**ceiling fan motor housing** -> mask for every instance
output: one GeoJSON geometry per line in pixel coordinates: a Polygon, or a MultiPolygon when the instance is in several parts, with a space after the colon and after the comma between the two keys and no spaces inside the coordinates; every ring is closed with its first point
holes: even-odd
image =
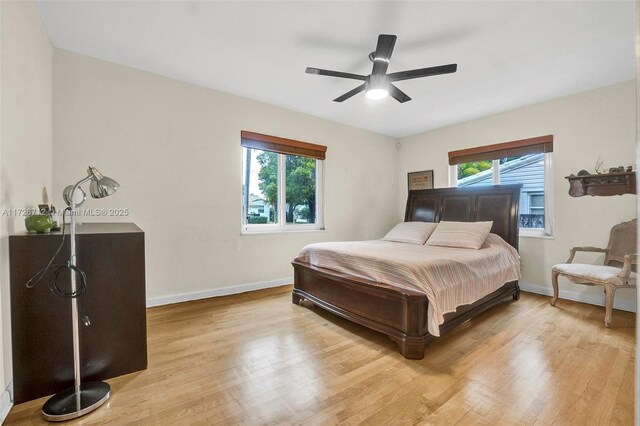
{"type": "Polygon", "coordinates": [[[389,89],[389,79],[386,75],[372,74],[367,76],[365,80],[365,91],[376,89],[380,89],[388,91],[389,89]]]}

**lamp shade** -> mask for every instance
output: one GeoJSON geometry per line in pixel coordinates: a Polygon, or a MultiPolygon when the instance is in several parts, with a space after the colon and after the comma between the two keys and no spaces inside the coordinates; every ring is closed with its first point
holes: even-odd
{"type": "Polygon", "coordinates": [[[90,193],[93,198],[103,198],[111,195],[116,192],[120,185],[114,180],[108,177],[104,176],[94,167],[89,167],[89,173],[91,176],[90,193]]]}

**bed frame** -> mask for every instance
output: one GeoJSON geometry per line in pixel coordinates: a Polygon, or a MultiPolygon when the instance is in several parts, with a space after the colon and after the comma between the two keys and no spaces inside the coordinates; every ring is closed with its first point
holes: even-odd
{"type": "MultiPolygon", "coordinates": [[[[428,300],[423,293],[399,288],[308,265],[294,261],[294,287],[291,301],[297,305],[303,300],[307,300],[328,311],[361,325],[388,335],[398,346],[403,356],[409,359],[423,359],[426,344],[437,338],[427,332],[427,314],[428,300]]],[[[470,188],[447,188],[409,191],[404,221],[438,222],[442,220],[451,221],[493,221],[492,231],[518,250],[519,210],[520,185],[500,185],[470,188]]],[[[445,321],[440,327],[440,334],[444,335],[459,325],[508,298],[519,300],[520,291],[517,280],[506,284],[496,291],[470,305],[460,306],[456,312],[445,314],[445,321]]]]}

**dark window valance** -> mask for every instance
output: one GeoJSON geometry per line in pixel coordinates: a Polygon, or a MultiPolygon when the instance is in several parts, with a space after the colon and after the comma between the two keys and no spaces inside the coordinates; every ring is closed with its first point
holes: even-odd
{"type": "Polygon", "coordinates": [[[520,140],[466,149],[449,152],[449,165],[455,165],[464,163],[488,160],[495,160],[508,157],[515,157],[530,154],[553,152],[553,134],[543,136],[520,140]]]}
{"type": "Polygon", "coordinates": [[[324,160],[326,156],[327,147],[325,146],[289,139],[273,136],[247,131],[241,131],[241,144],[243,147],[263,150],[285,154],[300,156],[324,160]]]}

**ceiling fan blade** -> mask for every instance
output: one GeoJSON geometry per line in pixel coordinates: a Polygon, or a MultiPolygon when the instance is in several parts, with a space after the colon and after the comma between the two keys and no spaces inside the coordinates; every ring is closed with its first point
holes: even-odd
{"type": "Polygon", "coordinates": [[[399,102],[402,103],[406,102],[411,100],[411,98],[402,91],[392,84],[389,84],[389,95],[391,96],[399,102]]]}
{"type": "Polygon", "coordinates": [[[365,81],[366,77],[361,75],[343,72],[327,70],[317,68],[307,67],[305,71],[308,74],[322,75],[327,76],[344,78],[351,79],[360,80],[365,81]]]}
{"type": "Polygon", "coordinates": [[[348,99],[357,94],[365,90],[365,84],[363,84],[340,96],[333,100],[335,102],[342,102],[347,99],[348,99]]]}
{"type": "Polygon", "coordinates": [[[372,74],[383,75],[385,74],[388,68],[391,56],[393,51],[397,36],[393,35],[379,34],[378,41],[376,49],[374,53],[372,74]]]}
{"type": "Polygon", "coordinates": [[[390,81],[398,81],[418,78],[438,75],[451,73],[455,73],[457,69],[457,64],[448,64],[450,65],[445,65],[426,68],[412,70],[399,72],[391,73],[387,75],[390,81]]]}

